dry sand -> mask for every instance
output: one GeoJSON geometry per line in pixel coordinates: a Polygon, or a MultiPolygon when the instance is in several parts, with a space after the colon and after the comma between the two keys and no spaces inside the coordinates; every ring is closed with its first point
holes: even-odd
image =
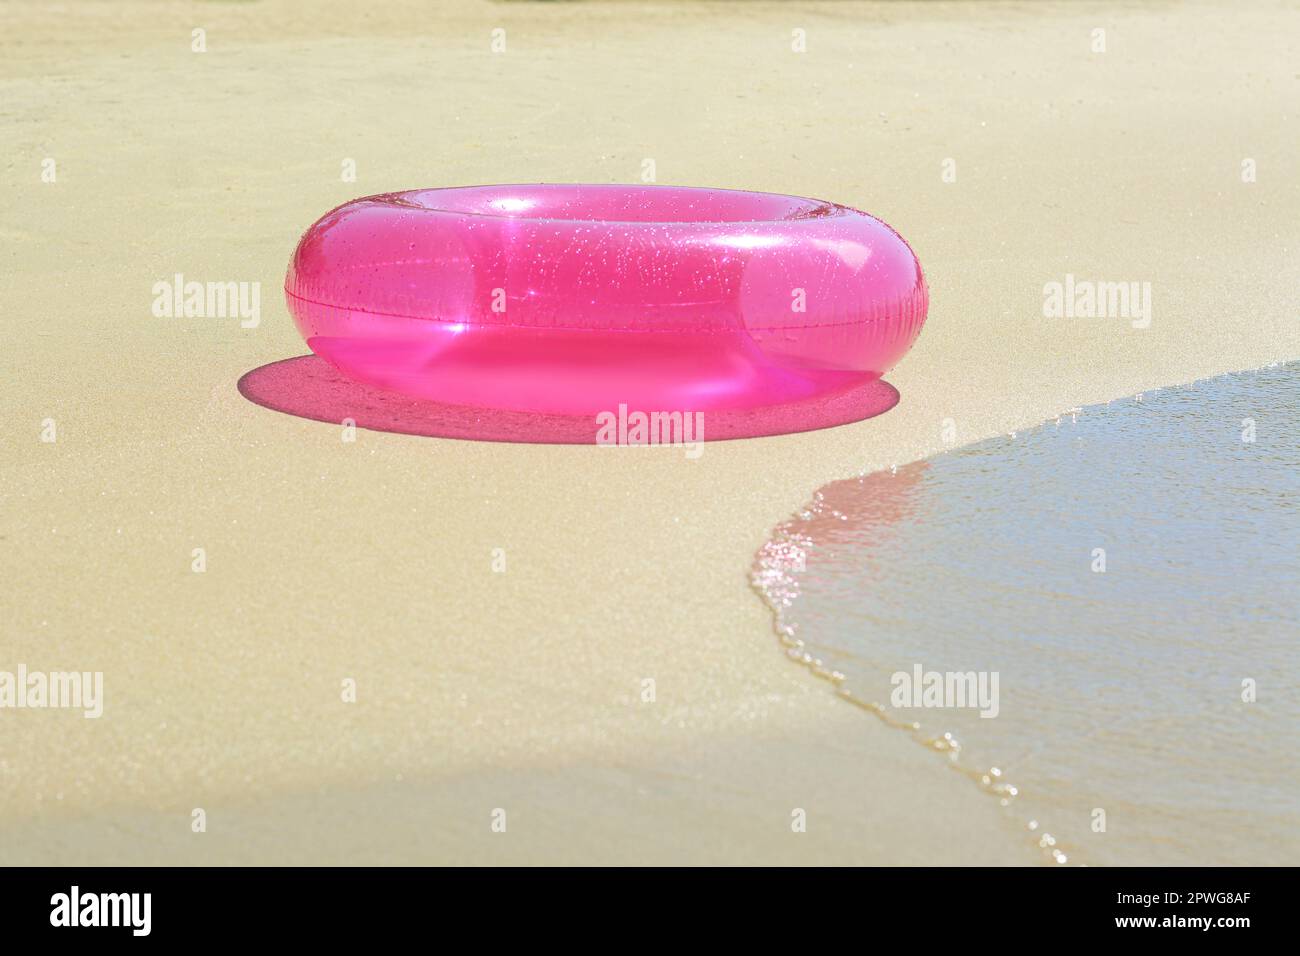
{"type": "Polygon", "coordinates": [[[766,534],[827,481],[938,453],[949,417],[962,444],[1118,395],[1299,356],[1300,216],[1295,5],[881,4],[181,3],[0,3],[0,139],[3,165],[0,486],[0,668],[104,671],[105,715],[0,710],[0,862],[1041,862],[1012,813],[899,733],[846,705],[780,652],[747,571],[766,534]],[[880,214],[913,242],[932,286],[931,320],[913,352],[890,377],[903,402],[885,417],[830,431],[708,446],[705,453],[484,444],[363,432],[349,445],[335,426],[280,415],[244,401],[234,384],[246,370],[305,351],[279,298],[284,266],[300,231],[327,208],[355,195],[419,186],[525,181],[636,181],[649,157],[660,182],[776,190],[833,199],[880,214]],[[1153,284],[1153,324],[1042,318],[1042,286],[1066,276],[1153,284]],[[153,318],[151,285],[179,271],[191,279],[262,282],[262,321],[153,318]],[[507,809],[508,832],[490,833],[492,809],[507,809]],[[791,833],[792,809],[807,810],[808,833],[791,833]],[[1093,28],[1107,30],[1106,53],[1089,51],[1093,28]],[[207,53],[190,52],[193,28],[206,29],[207,53]],[[340,701],[344,678],[358,682],[357,703],[340,701]],[[793,29],[807,30],[807,53],[791,52],[793,29]],[[208,831],[191,833],[191,810],[202,807],[208,831]],[[505,549],[507,572],[492,573],[492,548],[505,549]],[[506,52],[490,52],[495,27],[506,29],[506,52]],[[43,159],[56,160],[57,182],[41,182],[43,159]],[[39,441],[44,419],[56,421],[57,442],[39,441]],[[191,573],[192,549],[202,547],[208,570],[191,573]],[[1242,183],[1245,158],[1257,162],[1258,182],[1242,183]],[[356,160],[357,182],[339,179],[346,158],[356,160]],[[643,679],[655,680],[656,701],[640,701],[643,679]]]}

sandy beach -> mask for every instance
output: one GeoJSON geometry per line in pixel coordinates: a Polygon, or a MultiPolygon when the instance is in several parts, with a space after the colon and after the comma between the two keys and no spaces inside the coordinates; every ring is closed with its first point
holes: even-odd
{"type": "Polygon", "coordinates": [[[0,667],[104,672],[103,717],[53,710],[0,711],[0,863],[1050,863],[1014,815],[915,741],[843,702],[784,653],[748,576],[757,549],[822,483],[904,464],[1119,396],[1300,357],[1300,178],[1297,173],[1300,11],[1293,5],[1031,3],[447,3],[128,2],[0,3],[0,262],[7,343],[0,351],[0,667]],[[638,182],[649,158],[661,183],[767,190],[831,199],[878,214],[909,239],[928,275],[932,311],[916,347],[888,377],[902,401],[881,417],[827,431],[709,444],[697,460],[672,450],[479,443],[362,431],[345,443],[338,427],[254,406],[235,387],[245,372],[307,351],[283,305],[284,266],[303,228],[352,196],[416,187],[502,182],[638,182]],[[261,283],[261,321],[153,316],[151,287],[180,273],[191,279],[261,283]],[[1151,284],[1151,320],[1045,318],[1043,286],[1067,278],[1151,284]],[[806,30],[806,53],[791,51],[792,30],[806,30]],[[806,811],[807,833],[791,833],[793,811],[806,811]]]}

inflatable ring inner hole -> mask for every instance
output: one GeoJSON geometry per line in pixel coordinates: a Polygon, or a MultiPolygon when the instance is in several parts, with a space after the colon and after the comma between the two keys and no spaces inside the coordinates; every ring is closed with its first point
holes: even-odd
{"type": "Polygon", "coordinates": [[[851,210],[829,202],[779,194],[684,187],[658,186],[549,185],[518,187],[503,186],[487,190],[481,187],[456,187],[396,193],[385,197],[396,204],[448,213],[506,218],[602,223],[737,223],[786,222],[834,215],[851,210]]]}

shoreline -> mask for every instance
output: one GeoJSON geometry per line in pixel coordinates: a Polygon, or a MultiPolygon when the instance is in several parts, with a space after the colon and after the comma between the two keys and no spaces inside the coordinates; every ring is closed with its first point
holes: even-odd
{"type": "MultiPolygon", "coordinates": [[[[1009,787],[1011,801],[1002,800],[1010,818],[1049,839],[1044,852],[1075,865],[1098,865],[1098,860],[1078,840],[1063,836],[1056,824],[1023,804],[1034,792],[1017,785],[1018,763],[1006,756],[1006,742],[992,744],[1004,753],[1000,758],[989,750],[990,741],[999,741],[999,733],[985,740],[985,764],[958,760],[966,734],[933,712],[921,716],[924,723],[914,724],[909,712],[883,706],[884,696],[862,695],[860,681],[835,669],[835,665],[815,655],[836,635],[834,621],[816,617],[806,622],[801,596],[809,579],[838,573],[834,569],[815,571],[806,564],[808,549],[844,552],[842,522],[874,528],[887,537],[895,522],[916,522],[909,501],[932,469],[947,457],[991,443],[1030,439],[1054,423],[1051,418],[1004,436],[993,436],[900,466],[897,471],[880,470],[859,478],[859,488],[875,485],[870,507],[864,503],[865,494],[851,491],[851,479],[833,481],[821,487],[802,509],[773,530],[766,545],[754,557],[750,587],[770,612],[773,635],[790,662],[821,682],[831,695],[904,736],[990,798],[1001,798],[1009,787]],[[804,623],[812,623],[810,631],[799,630],[804,623]]],[[[1073,409],[1054,417],[1057,427],[1068,417],[1085,429],[1114,416],[1113,406],[1158,404],[1162,394],[1230,387],[1272,369],[1300,372],[1299,360],[1277,362],[1148,390],[1073,409]]],[[[978,692],[978,707],[997,711],[998,672],[978,672],[979,683],[968,686],[965,693],[978,692]],[[992,681],[992,704],[987,703],[985,679],[992,681]]],[[[907,686],[912,708],[923,707],[921,691],[928,673],[920,662],[914,662],[907,686]]],[[[1149,844],[1141,849],[1131,834],[1118,865],[1139,865],[1143,854],[1157,848],[1149,844]]],[[[1223,834],[1224,824],[1218,824],[1220,846],[1238,843],[1240,832],[1223,834]]],[[[1007,464],[1001,464],[1002,478],[1018,476],[1007,464]]],[[[1187,865],[1187,861],[1165,858],[1160,865],[1187,865]]],[[[1228,856],[1213,865],[1236,865],[1228,856]]],[[[870,548],[869,539],[860,539],[858,548],[870,548]]],[[[939,563],[952,559],[936,554],[939,563]]],[[[1220,409],[1227,403],[1218,396],[1220,409]]]]}

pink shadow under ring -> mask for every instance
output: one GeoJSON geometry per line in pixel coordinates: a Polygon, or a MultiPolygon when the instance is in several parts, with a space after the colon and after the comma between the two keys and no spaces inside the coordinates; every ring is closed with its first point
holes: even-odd
{"type": "MultiPolygon", "coordinates": [[[[423,436],[523,443],[595,444],[598,428],[593,415],[525,412],[448,404],[409,396],[350,380],[316,355],[306,355],[269,364],[246,373],[238,382],[239,391],[254,404],[299,417],[338,424],[349,418],[365,429],[423,436]]],[[[800,432],[859,421],[889,411],[898,401],[898,392],[885,381],[877,379],[850,386],[842,391],[762,409],[715,410],[704,414],[703,441],[711,441],[800,432]]]]}
{"type": "MultiPolygon", "coordinates": [[[[544,441],[557,440],[546,415],[583,421],[624,406],[633,411],[728,414],[733,425],[754,415],[747,434],[773,434],[798,421],[805,428],[843,422],[846,400],[889,370],[916,341],[929,301],[921,268],[908,245],[888,226],[863,212],[823,201],[768,193],[655,186],[531,185],[416,190],[356,199],[324,215],[300,240],[286,276],[287,305],[309,348],[353,380],[401,395],[455,407],[534,416],[544,441]],[[809,408],[836,408],[810,425],[809,408]]],[[[526,417],[508,430],[517,439],[530,434],[526,417]]]]}

